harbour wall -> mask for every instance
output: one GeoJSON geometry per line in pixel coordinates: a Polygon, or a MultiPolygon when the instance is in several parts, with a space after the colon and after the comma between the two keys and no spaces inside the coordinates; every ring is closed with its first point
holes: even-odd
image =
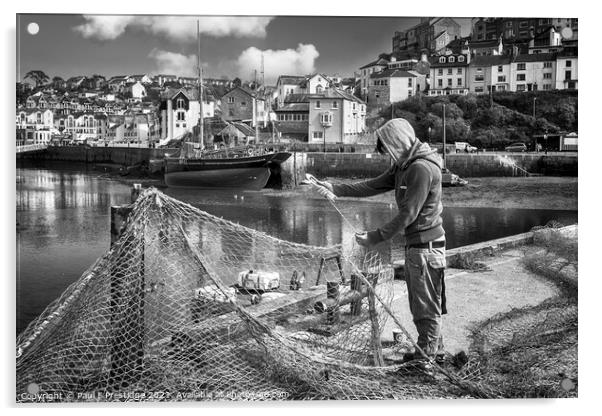
{"type": "MultiPolygon", "coordinates": [[[[481,154],[452,154],[446,155],[446,165],[449,170],[462,177],[520,176],[526,171],[533,174],[557,176],[578,176],[578,159],[576,154],[555,154],[551,155],[539,154],[481,154]]],[[[351,178],[374,177],[391,167],[391,159],[387,156],[376,154],[344,153],[307,153],[306,171],[319,177],[340,177],[351,178]]]]}
{"type": "MultiPolygon", "coordinates": [[[[514,154],[495,153],[463,154],[446,154],[446,165],[449,170],[462,177],[521,176],[526,171],[533,174],[576,177],[578,173],[578,158],[576,154],[568,154],[556,153],[547,155],[540,153],[514,154]]],[[[306,172],[319,177],[364,178],[377,176],[391,166],[391,159],[387,156],[372,153],[304,152],[292,151],[293,156],[282,165],[280,172],[282,187],[294,187],[302,180],[306,172]]],[[[17,157],[48,161],[70,161],[96,164],[109,163],[131,166],[177,152],[177,149],[165,149],[94,147],[75,146],[71,147],[49,147],[46,151],[22,155],[17,157]]]]}

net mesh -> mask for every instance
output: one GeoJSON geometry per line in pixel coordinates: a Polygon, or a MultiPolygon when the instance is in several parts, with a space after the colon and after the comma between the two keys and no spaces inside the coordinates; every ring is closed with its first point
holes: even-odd
{"type": "Polygon", "coordinates": [[[382,399],[466,397],[500,397],[500,392],[480,373],[455,373],[432,362],[431,372],[413,363],[395,364],[381,360],[380,336],[388,318],[404,331],[410,344],[416,344],[391,312],[393,269],[382,264],[378,255],[344,251],[341,247],[314,247],[284,241],[211,215],[150,188],[136,200],[122,235],[108,251],[20,334],[17,340],[17,401],[125,401],[382,399]],[[280,285],[274,290],[267,290],[279,277],[280,285]]]}

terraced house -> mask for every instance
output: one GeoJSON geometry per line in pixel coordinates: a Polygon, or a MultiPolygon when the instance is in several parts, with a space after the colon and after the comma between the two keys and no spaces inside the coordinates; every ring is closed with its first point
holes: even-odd
{"type": "Polygon", "coordinates": [[[348,93],[332,88],[327,88],[322,93],[308,95],[309,109],[308,131],[309,141],[317,143],[340,143],[344,144],[355,143],[365,131],[366,105],[362,100],[348,93]]]}
{"type": "Polygon", "coordinates": [[[503,55],[483,55],[473,57],[468,67],[468,80],[469,92],[474,93],[489,93],[489,91],[506,91],[510,90],[511,62],[511,57],[503,55]]]}
{"type": "Polygon", "coordinates": [[[430,86],[428,95],[443,95],[460,94],[464,95],[469,92],[467,75],[468,69],[471,59],[471,54],[467,50],[465,53],[457,54],[452,53],[444,55],[430,57],[430,86]]]}
{"type": "Polygon", "coordinates": [[[415,71],[409,71],[398,69],[387,69],[372,74],[370,78],[370,86],[368,92],[367,102],[376,105],[388,105],[393,102],[401,101],[413,96],[420,92],[424,91],[426,84],[426,77],[415,71]]]}

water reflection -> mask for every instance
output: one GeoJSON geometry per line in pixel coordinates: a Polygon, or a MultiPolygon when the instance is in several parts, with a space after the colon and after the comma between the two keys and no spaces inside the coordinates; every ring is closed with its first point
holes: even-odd
{"type": "MultiPolygon", "coordinates": [[[[129,203],[130,191],[128,186],[89,172],[60,170],[17,169],[17,328],[19,332],[69,285],[79,277],[109,247],[109,206],[129,203]]],[[[343,245],[344,251],[352,251],[354,230],[347,224],[327,201],[319,199],[307,199],[301,196],[281,197],[256,192],[216,191],[196,191],[165,188],[166,193],[212,214],[285,240],[316,246],[343,245]]],[[[577,213],[572,211],[528,210],[485,208],[445,208],[444,213],[444,226],[450,248],[524,232],[536,225],[541,225],[553,219],[565,223],[577,222],[577,213]]],[[[338,200],[337,205],[343,214],[358,229],[373,230],[392,218],[398,210],[386,204],[338,200]]],[[[198,230],[204,248],[218,257],[234,248],[249,247],[257,262],[265,253],[253,253],[253,238],[239,235],[236,243],[225,233],[217,240],[208,239],[206,230],[198,230]]],[[[403,245],[402,238],[396,238],[378,249],[386,262],[401,256],[403,245]]]]}

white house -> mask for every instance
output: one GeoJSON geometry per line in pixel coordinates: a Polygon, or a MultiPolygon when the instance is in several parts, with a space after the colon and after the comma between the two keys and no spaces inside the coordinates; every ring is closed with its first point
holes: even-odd
{"type": "Polygon", "coordinates": [[[415,71],[408,71],[397,69],[387,69],[382,71],[373,73],[370,78],[370,84],[368,90],[367,102],[378,105],[387,105],[393,102],[399,102],[417,94],[420,91],[424,91],[426,84],[426,77],[415,71]]]}
{"type": "Polygon", "coordinates": [[[128,90],[131,94],[133,99],[140,100],[145,97],[146,97],[147,93],[146,94],[146,89],[143,84],[139,81],[134,82],[136,83],[131,84],[128,88],[128,90]]]}
{"type": "Polygon", "coordinates": [[[578,89],[578,58],[576,49],[571,48],[567,48],[559,53],[556,58],[556,74],[555,79],[556,83],[555,85],[556,89],[578,89]]]}
{"type": "Polygon", "coordinates": [[[54,113],[49,109],[19,109],[16,114],[16,123],[18,128],[32,128],[36,130],[47,129],[54,127],[54,113]]]}
{"type": "Polygon", "coordinates": [[[542,53],[540,54],[522,54],[515,57],[511,64],[510,73],[510,90],[520,92],[538,90],[549,90],[554,89],[556,82],[556,54],[552,53],[542,53]]]}
{"type": "MultiPolygon", "coordinates": [[[[162,96],[162,100],[160,106],[161,138],[170,140],[176,138],[193,131],[193,127],[198,125],[200,117],[200,106],[197,89],[183,89],[167,90],[162,96]]],[[[212,118],[215,114],[215,101],[206,96],[203,102],[203,118],[212,118]]]]}
{"type": "Polygon", "coordinates": [[[321,93],[308,95],[309,107],[308,134],[309,142],[320,143],[355,143],[359,137],[365,130],[366,104],[358,98],[348,93],[332,88],[327,88],[321,93]]]}

